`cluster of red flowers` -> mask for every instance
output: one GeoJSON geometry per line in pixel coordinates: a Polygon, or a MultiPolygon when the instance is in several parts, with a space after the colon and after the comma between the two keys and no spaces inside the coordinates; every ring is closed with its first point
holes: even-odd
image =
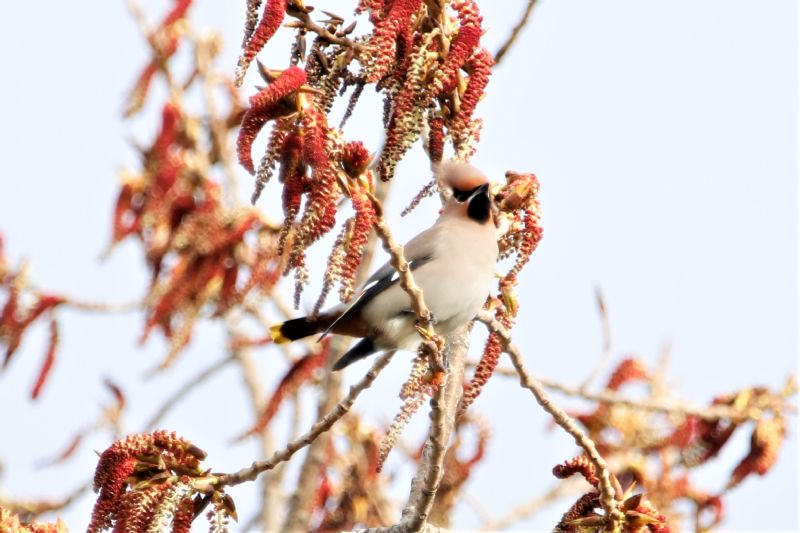
{"type": "MultiPolygon", "coordinates": [[[[607,462],[614,465],[615,478],[630,486],[635,484],[664,515],[669,523],[681,523],[681,501],[694,505],[694,522],[708,529],[720,523],[724,517],[724,494],[751,474],[763,475],[772,467],[785,436],[785,424],[782,412],[786,398],[797,390],[791,381],[782,391],[773,392],[764,388],[750,388],[735,394],[719,396],[710,403],[708,416],[677,413],[667,416],[651,411],[602,402],[592,412],[575,415],[576,419],[581,422],[607,462]],[[737,429],[750,424],[754,425],[749,452],[734,468],[727,483],[714,494],[697,488],[691,480],[693,470],[716,457],[737,429]],[[761,414],[756,421],[748,421],[753,409],[774,414],[761,414]],[[714,414],[713,409],[729,409],[729,414],[714,414]]],[[[652,396],[663,390],[658,373],[650,371],[639,359],[625,358],[615,367],[605,385],[605,391],[615,393],[629,384],[644,385],[652,396]]],[[[583,466],[591,466],[582,459],[583,466]]]]}
{"type": "Polygon", "coordinates": [[[352,219],[352,228],[348,239],[344,242],[345,254],[342,262],[340,278],[341,287],[340,292],[340,299],[347,302],[352,297],[355,287],[357,271],[372,228],[376,220],[375,208],[369,195],[373,189],[372,173],[366,169],[371,160],[370,155],[361,142],[352,142],[345,145],[342,159],[345,172],[350,179],[348,189],[354,212],[352,219]]]}
{"type": "MultiPolygon", "coordinates": [[[[499,225],[507,229],[499,238],[500,260],[515,256],[514,262],[508,272],[498,281],[498,294],[490,300],[490,305],[494,306],[496,319],[507,329],[513,328],[518,310],[518,304],[515,290],[517,283],[517,276],[523,267],[527,264],[542,238],[543,232],[540,222],[539,183],[535,175],[510,172],[506,174],[507,183],[495,195],[495,201],[498,208],[499,225]]],[[[498,363],[502,349],[499,336],[491,332],[485,345],[483,354],[469,383],[466,385],[459,409],[462,414],[475,400],[492,375],[498,363]]]]}
{"type": "Polygon", "coordinates": [[[259,64],[259,71],[268,85],[250,98],[250,106],[243,117],[237,145],[240,164],[257,177],[253,201],[258,198],[277,165],[283,186],[284,227],[281,239],[281,253],[286,253],[286,272],[294,270],[298,295],[308,278],[304,251],[336,226],[337,205],[342,195],[350,198],[356,216],[345,223],[329,262],[323,299],[334,283],[341,282],[340,296],[345,300],[352,296],[354,278],[374,215],[364,191],[370,191],[372,177],[366,166],[370,158],[364,149],[363,167],[354,171],[348,146],[361,144],[344,142],[340,128],[331,127],[328,117],[333,99],[351,86],[356,87],[344,118],[350,116],[365,85],[374,84],[385,96],[386,142],[377,163],[381,179],[391,179],[395,165],[419,136],[426,119],[431,127],[430,152],[432,161],[442,160],[446,136],[452,138],[456,156],[463,159],[472,154],[480,125],[471,118],[488,81],[491,57],[480,45],[482,19],[474,0],[461,0],[446,7],[417,0],[390,0],[359,3],[356,13],[369,12],[373,33],[350,40],[354,25],[345,26],[343,18],[330,14],[326,27],[309,26],[312,7],[285,1],[267,1],[257,25],[259,2],[248,2],[248,18],[237,83],[241,83],[248,66],[287,16],[297,20],[289,24],[298,31],[290,68],[282,71],[270,71],[259,64]],[[251,153],[256,136],[270,122],[274,123],[259,166],[255,166],[251,153]],[[317,35],[306,58],[305,37],[310,29],[317,35]],[[360,70],[351,72],[348,67],[353,60],[361,64],[360,70]],[[295,220],[305,199],[305,209],[299,221],[295,220]]]}
{"type": "MultiPolygon", "coordinates": [[[[553,468],[554,477],[565,479],[575,474],[580,474],[594,489],[580,496],[555,527],[554,531],[566,533],[577,533],[588,528],[601,528],[605,525],[606,517],[595,512],[600,506],[600,493],[598,488],[600,481],[595,472],[594,466],[584,454],[553,468]]],[[[624,492],[617,478],[612,475],[612,483],[621,502],[620,509],[622,516],[620,527],[623,533],[669,533],[670,529],[664,516],[648,501],[642,493],[632,494],[636,483],[631,484],[624,492]]]]}
{"type": "Polygon", "coordinates": [[[257,174],[258,179],[253,201],[257,199],[270,177],[276,161],[281,165],[279,175],[284,184],[283,203],[285,219],[280,241],[280,252],[288,251],[286,271],[295,269],[299,289],[308,277],[305,268],[305,249],[331,230],[336,222],[337,202],[342,193],[337,180],[343,164],[341,143],[337,132],[328,127],[326,116],[313,96],[304,85],[308,78],[306,72],[298,67],[291,67],[275,75],[261,69],[269,85],[250,98],[250,108],[245,112],[237,143],[239,161],[249,172],[257,174]],[[259,132],[271,120],[276,121],[265,154],[257,171],[251,157],[252,144],[259,132]],[[302,202],[303,195],[307,195],[306,208],[298,224],[293,224],[302,202]],[[312,176],[307,177],[306,172],[310,167],[312,176]],[[291,244],[284,247],[290,237],[291,244]]]}
{"type": "MultiPolygon", "coordinates": [[[[196,320],[209,311],[213,317],[222,315],[238,304],[253,290],[268,294],[285,268],[278,251],[279,228],[265,219],[256,209],[226,204],[220,197],[220,187],[213,179],[214,166],[224,160],[225,137],[239,122],[242,112],[231,81],[214,79],[230,98],[228,116],[207,118],[194,115],[182,101],[166,57],[154,46],[153,64],[157,63],[172,88],[172,98],[163,105],[160,130],[148,148],[142,150],[142,168],[125,176],[115,207],[112,245],[132,235],[142,242],[151,272],[151,284],[144,302],[146,318],[142,341],[157,327],[170,341],[170,350],[160,367],[167,367],[190,341],[196,320]],[[207,143],[200,126],[202,119],[211,121],[211,139],[207,143]]],[[[180,0],[154,32],[152,40],[162,34],[174,35],[176,44],[182,42],[178,28],[190,2],[180,0]]],[[[267,102],[268,96],[262,92],[252,98],[256,105],[245,117],[247,124],[265,120],[266,108],[276,108],[276,102],[267,102]]],[[[212,78],[206,70],[197,70],[180,86],[184,91],[203,77],[212,78]]],[[[146,96],[149,84],[137,83],[137,90],[146,96]]]]}
{"type": "Polygon", "coordinates": [[[95,474],[93,486],[95,492],[99,492],[87,531],[93,533],[113,527],[113,531],[136,533],[169,528],[174,533],[189,533],[192,522],[208,504],[213,504],[215,509],[224,509],[227,515],[236,516],[232,501],[223,491],[215,490],[205,482],[206,471],[199,466],[206,454],[184,438],[166,431],[158,431],[148,434],[134,434],[116,442],[101,454],[95,474]]]}
{"type": "Polygon", "coordinates": [[[326,461],[320,480],[312,513],[315,517],[313,521],[314,526],[311,530],[317,533],[333,533],[352,530],[362,526],[372,527],[381,526],[386,523],[386,515],[391,512],[391,505],[386,495],[386,479],[378,475],[376,469],[378,458],[378,433],[357,417],[342,420],[341,427],[342,439],[330,441],[326,461]]]}
{"type": "Polygon", "coordinates": [[[175,0],[173,8],[169,11],[153,31],[147,36],[153,55],[151,60],[142,71],[136,81],[129,95],[125,111],[126,116],[132,115],[139,111],[144,104],[153,79],[159,71],[167,74],[166,65],[168,60],[178,51],[182,29],[180,22],[185,19],[193,0],[175,0]]]}
{"type": "Polygon", "coordinates": [[[472,119],[477,103],[484,94],[493,61],[488,51],[480,46],[483,19],[474,0],[454,1],[446,8],[419,2],[397,0],[380,6],[370,5],[371,16],[376,22],[376,29],[367,41],[370,54],[363,64],[362,76],[369,82],[377,82],[387,93],[386,141],[379,163],[381,177],[386,180],[393,176],[396,164],[418,137],[426,121],[431,132],[429,153],[433,162],[441,160],[446,129],[452,141],[455,154],[458,159],[468,159],[474,152],[480,129],[480,122],[472,119]],[[462,78],[467,74],[468,78],[465,84],[462,78]],[[444,23],[438,22],[441,15],[444,23]]]}
{"type": "Polygon", "coordinates": [[[0,237],[0,287],[6,294],[6,301],[0,309],[0,345],[6,345],[1,369],[5,369],[20,346],[24,335],[34,323],[43,318],[47,319],[49,323],[48,341],[44,359],[31,392],[31,399],[38,398],[54,364],[59,338],[58,324],[54,311],[57,307],[65,303],[66,299],[60,296],[38,292],[29,286],[24,267],[13,272],[4,253],[2,234],[0,237]]]}
{"type": "Polygon", "coordinates": [[[412,416],[418,411],[425,401],[434,395],[445,382],[445,373],[441,368],[431,364],[431,354],[427,348],[428,343],[422,343],[412,363],[410,375],[401,388],[399,396],[403,401],[401,408],[395,416],[380,443],[380,455],[377,467],[379,473],[382,469],[384,464],[399,437],[409,422],[412,416]]]}
{"type": "Polygon", "coordinates": [[[281,26],[288,4],[288,0],[268,0],[265,5],[263,15],[256,26],[255,22],[257,18],[257,10],[262,1],[248,1],[248,15],[243,44],[243,53],[240,59],[236,79],[237,85],[239,85],[247,69],[255,57],[281,26]]]}
{"type": "Polygon", "coordinates": [[[361,142],[349,142],[344,147],[342,157],[344,174],[340,176],[340,181],[346,193],[350,198],[354,213],[345,223],[332,248],[325,272],[322,289],[315,305],[314,312],[319,312],[331,289],[337,282],[340,286],[339,295],[342,302],[349,301],[353,296],[359,267],[373,227],[376,221],[376,213],[371,196],[373,189],[373,174],[367,167],[371,159],[370,155],[361,142]]]}
{"type": "Polygon", "coordinates": [[[143,169],[138,175],[126,178],[119,195],[114,214],[114,244],[131,235],[138,237],[144,246],[152,276],[150,291],[145,301],[147,312],[143,341],[156,326],[171,340],[170,354],[161,365],[166,367],[189,341],[195,321],[206,306],[213,304],[215,314],[222,314],[254,288],[269,293],[283,267],[274,252],[277,246],[277,233],[254,208],[226,208],[221,201],[219,188],[196,163],[197,139],[191,138],[192,119],[171,101],[163,107],[161,129],[152,145],[144,154],[143,169]],[[251,274],[246,283],[239,282],[244,268],[251,274]],[[258,240],[256,248],[248,239],[249,234],[258,240]]]}

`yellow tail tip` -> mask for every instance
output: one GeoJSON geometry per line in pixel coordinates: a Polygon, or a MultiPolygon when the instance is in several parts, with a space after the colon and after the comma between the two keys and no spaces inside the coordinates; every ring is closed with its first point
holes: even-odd
{"type": "Polygon", "coordinates": [[[285,337],[281,333],[281,329],[283,325],[282,323],[270,327],[270,335],[274,343],[279,344],[285,344],[291,342],[291,340],[285,337]]]}

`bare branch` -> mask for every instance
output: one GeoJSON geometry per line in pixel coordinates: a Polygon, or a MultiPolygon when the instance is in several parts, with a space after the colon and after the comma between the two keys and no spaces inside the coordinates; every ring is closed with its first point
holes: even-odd
{"type": "Polygon", "coordinates": [[[504,43],[494,55],[494,65],[497,66],[501,61],[511,47],[515,42],[520,32],[524,28],[535,5],[537,0],[528,0],[528,3],[522,17],[513,29],[511,33],[504,43]]]}
{"type": "Polygon", "coordinates": [[[225,191],[230,205],[235,206],[239,204],[238,195],[238,180],[232,156],[233,152],[230,148],[227,129],[223,119],[219,114],[214,92],[216,77],[212,69],[212,61],[218,52],[221,45],[217,36],[212,34],[207,37],[195,37],[197,73],[203,78],[203,96],[208,114],[209,126],[209,132],[211,136],[212,151],[219,158],[226,178],[225,191]]]}
{"type": "Polygon", "coordinates": [[[180,400],[195,388],[204,382],[233,361],[232,356],[227,356],[207,367],[185,383],[163,402],[161,406],[151,417],[144,427],[146,431],[155,429],[172,408],[176,406],[180,400]]]}
{"type": "Polygon", "coordinates": [[[100,302],[82,301],[70,298],[67,298],[62,305],[72,309],[88,312],[115,313],[124,313],[136,311],[142,308],[142,301],[118,302],[100,302]]]}
{"type": "MultiPolygon", "coordinates": [[[[282,529],[294,531],[308,529],[310,520],[310,509],[316,499],[319,475],[325,463],[328,442],[324,439],[319,439],[310,447],[303,464],[285,516],[285,521],[282,529]]],[[[341,374],[331,370],[332,365],[347,348],[351,341],[345,337],[334,337],[330,348],[331,354],[326,364],[324,381],[321,385],[322,392],[318,404],[318,416],[322,416],[331,410],[341,397],[341,374]]],[[[362,254],[355,281],[356,285],[361,285],[368,278],[378,239],[375,235],[370,235],[362,254]]],[[[375,201],[382,202],[388,193],[390,183],[380,182],[377,187],[375,201]]],[[[273,299],[277,306],[281,302],[273,299]]]]}
{"type": "Polygon", "coordinates": [[[137,0],[127,0],[128,9],[136,22],[140,32],[146,39],[157,62],[159,68],[165,79],[168,86],[171,97],[178,98],[183,92],[181,86],[175,82],[170,69],[166,65],[166,58],[163,48],[162,43],[159,43],[151,26],[147,21],[141,6],[137,0]]]}
{"type": "MultiPolygon", "coordinates": [[[[264,386],[260,381],[257,369],[249,350],[235,349],[231,355],[238,362],[242,375],[242,379],[248,394],[256,419],[263,409],[265,403],[264,386]]],[[[276,475],[270,476],[262,481],[262,501],[261,512],[256,515],[256,521],[261,523],[264,528],[269,529],[269,524],[275,517],[270,511],[270,503],[274,500],[276,491],[280,488],[281,477],[276,468],[276,475]],[[278,483],[277,488],[274,483],[278,483]]],[[[266,458],[273,450],[274,446],[272,432],[267,428],[258,434],[261,457],[266,458]]],[[[229,336],[233,338],[239,333],[233,323],[228,320],[229,336]]]]}
{"type": "Polygon", "coordinates": [[[606,365],[610,358],[611,354],[612,340],[610,322],[606,303],[602,292],[598,286],[595,290],[596,301],[602,329],[603,344],[601,356],[594,367],[580,387],[581,390],[586,390],[589,386],[600,373],[606,365]]]}
{"type": "MultiPolygon", "coordinates": [[[[428,340],[434,339],[436,335],[432,324],[432,315],[424,302],[422,290],[416,283],[403,253],[403,247],[396,242],[388,225],[383,216],[383,210],[381,202],[370,193],[370,198],[373,204],[376,214],[375,231],[383,243],[383,247],[391,256],[390,262],[398,273],[400,286],[410,297],[413,309],[418,319],[418,325],[422,336],[428,340]]],[[[438,343],[429,343],[437,345],[431,347],[435,352],[435,359],[440,360],[438,343]]]]}
{"type": "Polygon", "coordinates": [[[449,364],[445,382],[437,391],[431,401],[431,422],[428,440],[416,475],[412,483],[412,488],[408,503],[403,512],[403,521],[407,531],[417,532],[426,524],[438,490],[443,473],[443,464],[448,443],[455,424],[456,414],[463,390],[463,380],[464,368],[468,347],[468,325],[447,337],[446,359],[449,364]]]}
{"type": "MultiPolygon", "coordinates": [[[[306,457],[303,463],[293,492],[288,504],[283,525],[282,531],[301,531],[308,528],[321,472],[325,462],[329,441],[324,438],[320,438],[310,446],[306,457]]],[[[339,357],[336,355],[328,358],[324,367],[325,374],[322,382],[319,387],[321,392],[318,404],[318,416],[323,416],[335,407],[341,396],[342,373],[332,371],[332,364],[339,357]]],[[[338,337],[331,342],[335,343],[331,347],[332,353],[337,354],[343,353],[350,341],[346,338],[338,337]]]]}
{"type": "Polygon", "coordinates": [[[555,485],[545,493],[517,506],[504,516],[496,520],[485,522],[481,529],[485,531],[501,531],[506,530],[521,520],[529,518],[548,506],[554,503],[558,500],[567,496],[573,496],[585,492],[586,482],[579,478],[571,478],[555,485]]]}
{"type": "Polygon", "coordinates": [[[395,352],[391,351],[383,354],[379,357],[368,372],[359,382],[352,386],[345,398],[336,405],[335,409],[317,421],[307,433],[290,442],[284,449],[275,453],[267,460],[254,462],[251,466],[242,469],[235,473],[219,475],[213,481],[214,486],[232,486],[256,479],[260,473],[274,468],[279,464],[290,459],[296,452],[314,442],[319,436],[327,431],[349,411],[359,394],[370,387],[382,369],[388,364],[395,352]]]}
{"type": "Polygon", "coordinates": [[[288,13],[299,20],[303,28],[318,35],[327,42],[353,49],[355,52],[360,53],[366,50],[365,46],[342,35],[337,35],[332,33],[325,28],[315,23],[307,13],[300,11],[293,11],[288,13]]]}
{"type": "MultiPolygon", "coordinates": [[[[342,532],[345,533],[407,533],[407,530],[404,525],[400,524],[387,527],[381,527],[360,529],[353,532],[342,532]]],[[[450,530],[444,528],[440,528],[426,523],[419,531],[419,533],[450,533],[450,530]]]]}
{"type": "Polygon", "coordinates": [[[616,497],[616,493],[608,466],[597,450],[595,444],[567,413],[552,402],[540,383],[530,375],[524,365],[522,355],[511,341],[510,333],[487,311],[482,311],[478,316],[479,320],[500,337],[505,352],[509,355],[516,370],[519,375],[521,386],[530,390],[541,407],[551,415],[556,423],[566,431],[585,452],[598,472],[601,504],[607,516],[609,529],[616,530],[618,523],[623,516],[619,508],[619,502],[616,497]]]}
{"type": "Polygon", "coordinates": [[[14,500],[8,499],[2,494],[0,494],[0,508],[6,509],[19,516],[20,519],[26,522],[30,521],[43,514],[59,511],[68,507],[92,488],[92,482],[86,482],[76,488],[65,497],[58,500],[14,500]]]}
{"type": "MultiPolygon", "coordinates": [[[[608,391],[591,392],[583,390],[579,387],[571,387],[554,380],[539,377],[538,382],[547,389],[569,396],[611,405],[617,405],[632,409],[690,416],[706,420],[729,420],[733,422],[742,422],[748,420],[757,420],[763,417],[764,411],[781,412],[797,412],[791,404],[778,405],[772,403],[746,409],[739,409],[722,405],[718,405],[702,407],[678,401],[646,399],[633,399],[616,392],[608,391]]],[[[519,375],[514,369],[499,367],[494,370],[494,374],[506,377],[515,378],[519,375]]],[[[474,361],[469,361],[467,366],[473,367],[478,364],[474,361]]]]}

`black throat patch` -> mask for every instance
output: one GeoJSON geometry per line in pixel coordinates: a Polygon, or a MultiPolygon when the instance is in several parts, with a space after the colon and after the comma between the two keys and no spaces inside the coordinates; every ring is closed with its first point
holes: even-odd
{"type": "Polygon", "coordinates": [[[484,223],[489,219],[491,210],[490,199],[487,192],[482,192],[471,199],[468,206],[467,213],[468,217],[480,223],[484,223]]]}

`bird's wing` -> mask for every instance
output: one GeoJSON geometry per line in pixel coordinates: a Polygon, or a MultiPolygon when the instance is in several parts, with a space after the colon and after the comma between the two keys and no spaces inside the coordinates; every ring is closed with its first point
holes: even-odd
{"type": "MultiPolygon", "coordinates": [[[[372,275],[365,283],[360,292],[343,312],[322,334],[319,339],[326,337],[339,322],[351,316],[372,299],[399,281],[399,274],[388,261],[372,275]]],[[[417,235],[404,248],[404,256],[412,272],[434,258],[435,227],[417,235]]]]}

